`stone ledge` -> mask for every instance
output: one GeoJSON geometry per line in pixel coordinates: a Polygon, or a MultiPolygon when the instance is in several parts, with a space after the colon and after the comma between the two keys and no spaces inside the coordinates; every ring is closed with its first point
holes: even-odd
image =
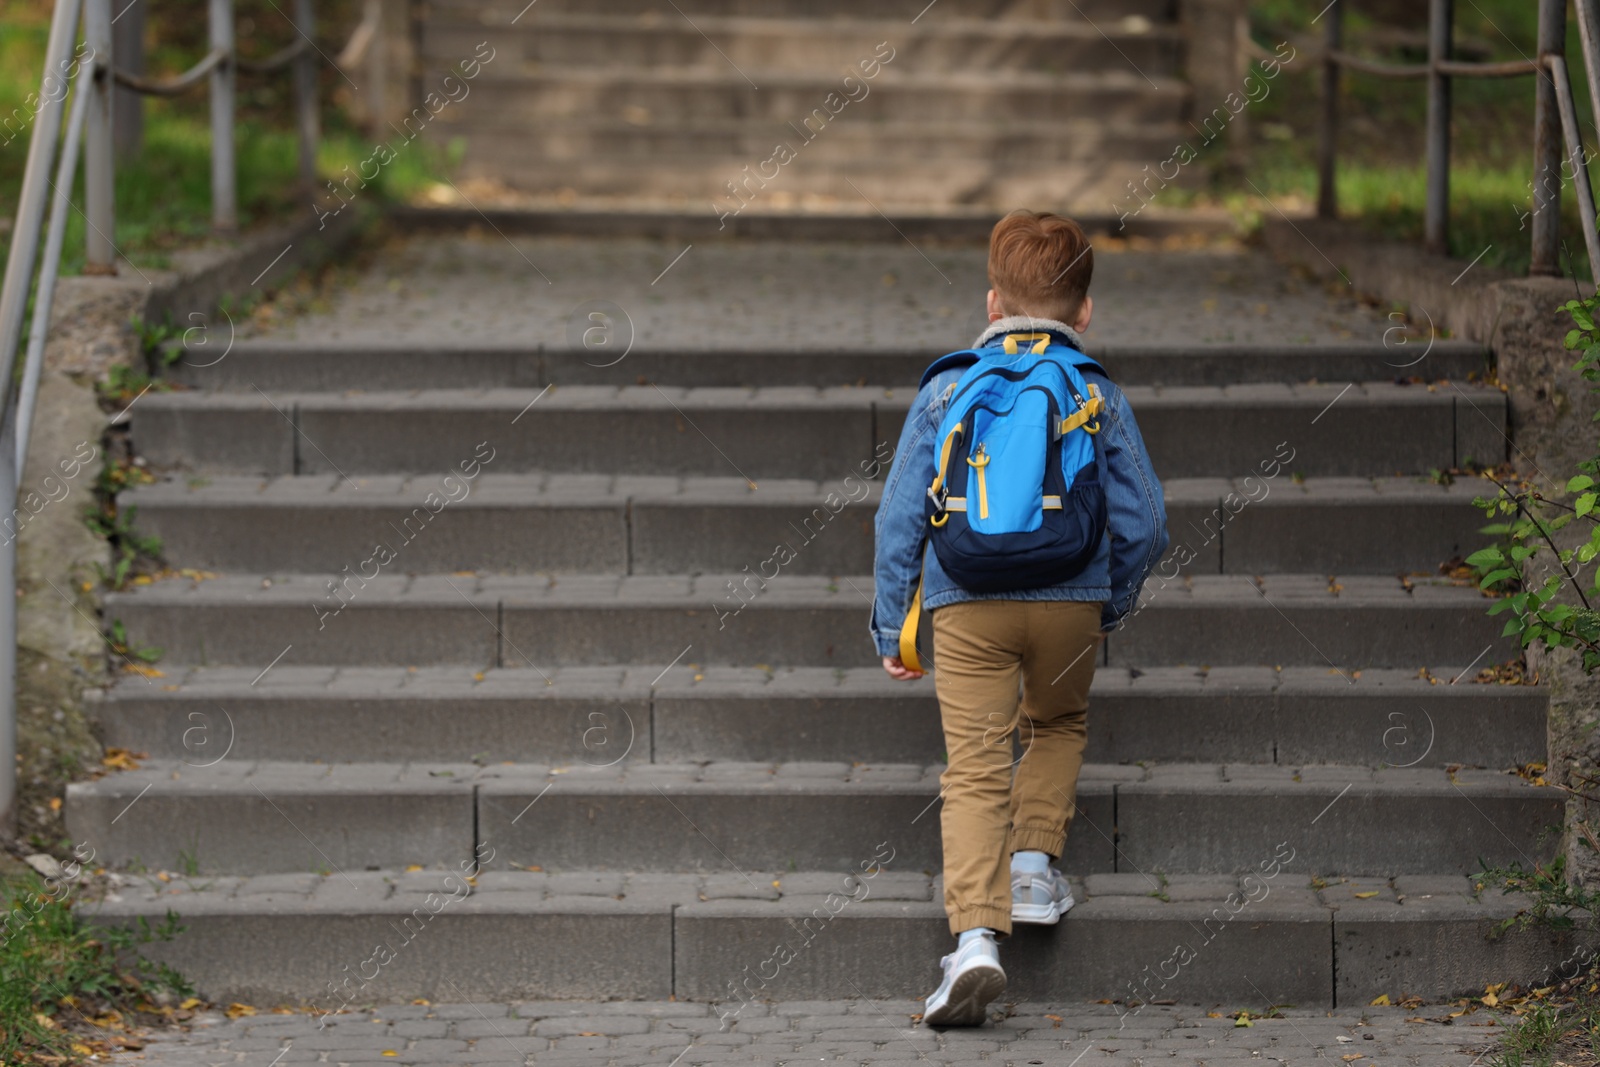
{"type": "MultiPolygon", "coordinates": [[[[1350,222],[1305,218],[1292,221],[1268,218],[1263,225],[1262,241],[1274,257],[1298,264],[1326,281],[1345,281],[1367,296],[1408,307],[1414,325],[1432,324],[1439,332],[1489,346],[1494,353],[1497,377],[1508,388],[1511,428],[1520,456],[1517,464],[1566,468],[1587,453],[1567,428],[1586,425],[1599,406],[1587,383],[1570,370],[1575,357],[1561,343],[1571,324],[1558,308],[1579,293],[1572,279],[1518,277],[1497,269],[1427,253],[1420,246],[1382,241],[1350,222]]],[[[1395,358],[1415,359],[1428,349],[1426,340],[1394,340],[1395,358]]],[[[1412,371],[1428,376],[1426,357],[1412,371]]]]}

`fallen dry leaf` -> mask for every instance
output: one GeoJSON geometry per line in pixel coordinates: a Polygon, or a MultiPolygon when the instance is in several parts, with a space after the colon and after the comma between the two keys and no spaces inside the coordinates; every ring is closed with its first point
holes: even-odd
{"type": "Polygon", "coordinates": [[[135,753],[123,748],[115,747],[109,747],[100,761],[102,766],[117,770],[131,770],[140,768],[139,760],[148,758],[148,754],[143,752],[135,753]]]}

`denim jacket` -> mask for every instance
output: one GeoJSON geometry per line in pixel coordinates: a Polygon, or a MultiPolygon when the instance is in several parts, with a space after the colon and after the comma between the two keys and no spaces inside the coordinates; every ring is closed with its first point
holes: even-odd
{"type": "MultiPolygon", "coordinates": [[[[1098,385],[1108,403],[1100,438],[1107,458],[1108,532],[1090,565],[1075,578],[1057,585],[1002,594],[974,594],[955,584],[942,570],[936,553],[926,550],[926,492],[936,472],[936,434],[962,367],[939,373],[920,389],[909,412],[875,518],[875,592],[870,628],[880,656],[898,656],[900,633],[921,577],[924,609],[930,611],[952,603],[980,599],[1103,601],[1102,630],[1111,631],[1134,605],[1143,582],[1168,545],[1163,494],[1126,398],[1114,384],[1092,369],[1084,369],[1086,379],[1098,385]]],[[[1053,320],[1016,316],[995,321],[972,346],[981,349],[1007,333],[1047,331],[1059,342],[1083,351],[1083,340],[1073,329],[1053,320]]]]}

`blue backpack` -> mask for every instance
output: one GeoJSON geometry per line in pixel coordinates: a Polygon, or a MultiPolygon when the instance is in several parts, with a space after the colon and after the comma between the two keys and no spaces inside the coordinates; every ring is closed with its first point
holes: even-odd
{"type": "Polygon", "coordinates": [[[1105,452],[1097,437],[1105,401],[1098,388],[1086,382],[1079,368],[1101,369],[1089,357],[1043,333],[1010,334],[997,346],[951,354],[932,365],[923,379],[972,359],[957,384],[937,434],[937,472],[927,494],[928,537],[946,574],[960,586],[978,594],[1036,589],[1065,582],[1083,571],[1094,558],[1107,528],[1105,452]]]}

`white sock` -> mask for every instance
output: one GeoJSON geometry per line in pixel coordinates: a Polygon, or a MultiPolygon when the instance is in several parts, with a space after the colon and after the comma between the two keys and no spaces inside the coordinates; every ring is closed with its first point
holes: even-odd
{"type": "Polygon", "coordinates": [[[1049,871],[1050,854],[1041,851],[1023,850],[1012,853],[1011,860],[1011,872],[1016,873],[1023,873],[1044,874],[1049,871]]]}
{"type": "Polygon", "coordinates": [[[980,937],[986,937],[992,940],[995,938],[995,931],[989,928],[979,927],[962,932],[958,937],[958,948],[964,947],[971,941],[980,937]]]}

